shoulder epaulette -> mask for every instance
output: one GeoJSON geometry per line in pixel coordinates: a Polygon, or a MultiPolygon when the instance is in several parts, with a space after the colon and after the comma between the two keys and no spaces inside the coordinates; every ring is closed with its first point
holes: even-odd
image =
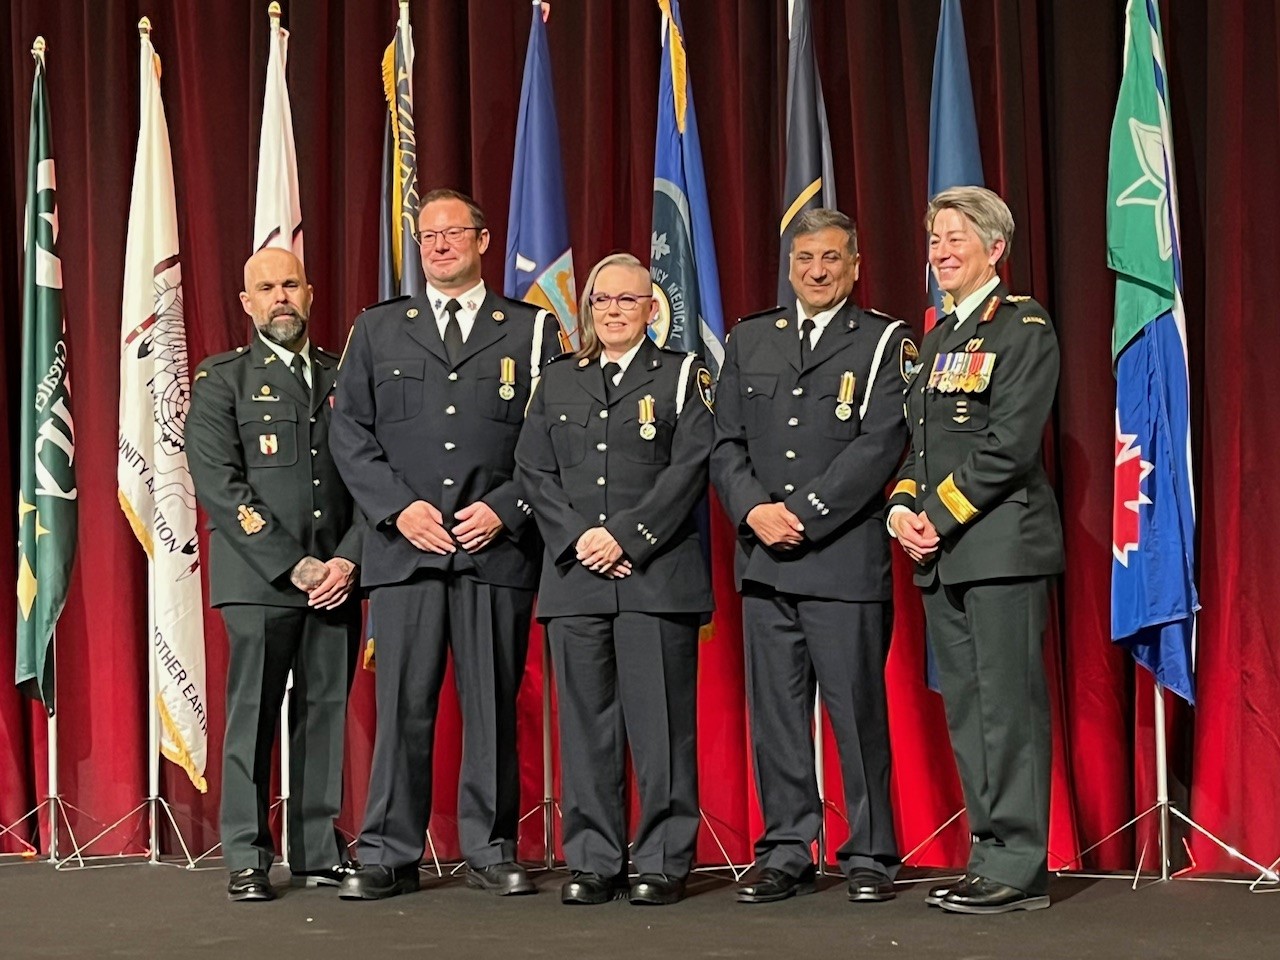
{"type": "Polygon", "coordinates": [[[544,361],[542,365],[543,370],[550,365],[569,358],[572,358],[574,354],[571,352],[565,352],[556,355],[544,361]]]}
{"type": "Polygon", "coordinates": [[[411,298],[410,294],[403,294],[380,301],[363,308],[364,311],[391,304],[411,298]]]}
{"type": "Polygon", "coordinates": [[[1031,299],[1030,295],[1016,295],[1010,294],[1005,297],[1006,302],[1011,303],[1020,303],[1031,299]]]}
{"type": "Polygon", "coordinates": [[[207,367],[217,366],[235,359],[247,353],[248,348],[244,346],[238,346],[232,350],[217,354],[207,357],[198,365],[197,370],[207,367]]]}
{"type": "Polygon", "coordinates": [[[319,346],[313,343],[312,346],[315,351],[327,358],[334,360],[339,359],[340,355],[332,351],[319,346]]]}
{"type": "Polygon", "coordinates": [[[779,305],[771,308],[753,313],[739,318],[738,323],[743,323],[755,319],[774,316],[780,312],[784,312],[785,308],[779,305]]]}
{"type": "Polygon", "coordinates": [[[890,323],[897,322],[900,318],[895,317],[875,308],[863,307],[862,310],[866,313],[877,317],[890,323]]]}

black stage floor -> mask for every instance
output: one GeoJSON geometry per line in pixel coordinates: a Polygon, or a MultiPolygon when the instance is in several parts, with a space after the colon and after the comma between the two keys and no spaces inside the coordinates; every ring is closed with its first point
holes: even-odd
{"type": "MultiPolygon", "coordinates": [[[[737,905],[728,878],[698,874],[684,903],[664,908],[641,908],[621,901],[597,907],[563,907],[557,896],[562,873],[542,873],[537,896],[500,899],[466,888],[463,879],[425,880],[422,892],[373,903],[338,901],[333,889],[289,890],[273,903],[228,903],[224,895],[225,873],[145,864],[56,871],[45,863],[0,865],[0,958],[270,958],[357,958],[431,955],[442,960],[506,958],[794,958],[1042,958],[1046,960],[1202,958],[1275,960],[1280,957],[1280,894],[1251,894],[1244,886],[1181,881],[1132,889],[1126,880],[1055,879],[1052,889],[1054,905],[1048,910],[995,917],[955,916],[922,904],[927,880],[901,886],[898,900],[882,904],[850,904],[842,884],[833,878],[814,895],[769,905],[737,905]]],[[[288,875],[278,868],[272,879],[284,883],[288,875]]]]}

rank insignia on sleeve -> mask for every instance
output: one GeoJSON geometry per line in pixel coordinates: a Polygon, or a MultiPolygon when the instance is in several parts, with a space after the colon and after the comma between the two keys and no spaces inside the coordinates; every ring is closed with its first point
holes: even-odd
{"type": "Polygon", "coordinates": [[[699,394],[708,410],[714,413],[714,386],[712,377],[709,371],[705,367],[698,370],[697,379],[699,394]]]}
{"type": "Polygon", "coordinates": [[[253,535],[265,528],[267,522],[254,507],[241,504],[238,508],[237,513],[240,524],[246,535],[253,535]]]}
{"type": "Polygon", "coordinates": [[[918,348],[910,338],[904,338],[901,344],[900,355],[900,374],[905,382],[909,383],[920,369],[918,348]]]}
{"type": "Polygon", "coordinates": [[[278,439],[276,434],[265,434],[259,436],[259,444],[261,453],[268,456],[275,455],[278,449],[278,439]]]}

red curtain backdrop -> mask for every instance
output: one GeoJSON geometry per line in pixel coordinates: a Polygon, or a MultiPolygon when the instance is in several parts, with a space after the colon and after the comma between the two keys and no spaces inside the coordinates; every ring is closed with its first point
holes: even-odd
{"type": "MultiPolygon", "coordinates": [[[[137,18],[148,14],[161,58],[176,178],[191,363],[246,341],[250,327],[236,300],[250,240],[268,26],[265,2],[12,0],[0,15],[0,132],[0,255],[5,401],[12,411],[19,398],[21,222],[34,37],[46,37],[82,502],[79,564],[58,636],[60,787],[82,841],[147,794],[146,597],[144,557],[115,502],[119,312],[128,201],[137,127],[137,18]]],[[[1164,0],[1182,219],[1200,518],[1199,707],[1173,711],[1170,730],[1174,786],[1196,820],[1265,863],[1280,854],[1280,826],[1272,800],[1280,786],[1280,635],[1271,619],[1280,458],[1266,428],[1280,385],[1268,367],[1280,344],[1267,276],[1280,197],[1271,185],[1280,166],[1280,28],[1272,2],[1164,0]]],[[[1056,706],[1052,865],[1061,865],[1148,806],[1153,794],[1151,685],[1108,640],[1114,388],[1109,365],[1112,280],[1104,262],[1107,141],[1120,71],[1123,5],[970,0],[964,10],[987,184],[1007,197],[1019,226],[1006,279],[1048,305],[1058,325],[1064,368],[1046,452],[1057,480],[1069,556],[1046,649],[1056,706]]],[[[832,130],[840,206],[859,221],[864,260],[856,299],[919,324],[924,300],[922,227],[937,0],[815,3],[815,38],[832,130]]],[[[376,298],[379,168],[384,114],[378,63],[395,27],[396,3],[284,3],[291,38],[289,70],[317,342],[340,349],[354,314],[376,298]]],[[[773,305],[784,107],[786,16],[784,0],[701,0],[683,8],[726,310],[730,318],[773,305]]],[[[648,252],[660,17],[655,2],[554,2],[550,34],[577,275],[611,249],[648,252]]],[[[485,277],[500,287],[514,134],[529,12],[526,0],[413,1],[416,111],[421,185],[467,189],[486,208],[494,238],[485,277]]],[[[699,712],[703,808],[729,858],[744,862],[758,826],[745,717],[739,608],[727,562],[731,531],[716,514],[715,627],[702,646],[699,712]]],[[[939,700],[922,685],[922,618],[917,594],[900,567],[889,677],[898,831],[904,853],[922,843],[962,805],[939,700]]],[[[12,689],[13,644],[0,642],[0,824],[17,819],[45,794],[44,717],[12,689]]],[[[202,797],[166,762],[161,781],[190,845],[201,851],[215,843],[227,641],[218,615],[206,616],[211,792],[202,797]]],[[[359,825],[375,722],[371,675],[360,673],[351,698],[345,828],[359,825]]],[[[447,694],[439,738],[433,839],[442,858],[455,856],[457,703],[447,694]]],[[[540,637],[522,699],[521,753],[527,810],[542,800],[540,637]]],[[[1127,832],[1084,858],[1090,868],[1136,864],[1150,831],[1127,832]]],[[[962,818],[917,853],[920,864],[958,864],[968,844],[962,818]]],[[[9,416],[0,424],[3,502],[15,503],[16,436],[9,416]]],[[[12,509],[0,511],[0,586],[16,582],[12,509]]],[[[1239,869],[1206,840],[1187,838],[1197,871],[1239,869]]],[[[145,830],[134,825],[99,844],[96,852],[143,849],[145,830]]],[[[542,856],[541,817],[530,817],[522,834],[522,854],[542,856]]],[[[15,622],[14,590],[0,588],[0,624],[15,622]]],[[[704,863],[724,859],[707,829],[698,849],[704,863]]],[[[845,828],[829,817],[834,848],[845,828]]]]}

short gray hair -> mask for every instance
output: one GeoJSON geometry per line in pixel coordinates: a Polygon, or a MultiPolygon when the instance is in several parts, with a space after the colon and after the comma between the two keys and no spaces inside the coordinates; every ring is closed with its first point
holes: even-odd
{"type": "Polygon", "coordinates": [[[813,234],[828,228],[835,228],[845,233],[847,238],[847,249],[849,254],[856,256],[858,252],[857,230],[855,222],[845,214],[837,210],[826,208],[817,208],[803,212],[795,222],[792,234],[792,246],[797,237],[813,234]]]}
{"type": "Polygon", "coordinates": [[[604,350],[594,329],[594,317],[590,302],[597,276],[604,269],[610,267],[622,267],[639,271],[649,274],[651,269],[633,255],[626,252],[614,252],[604,257],[592,267],[583,285],[579,300],[579,331],[581,347],[574,353],[574,358],[596,360],[604,350]]]}
{"type": "Polygon", "coordinates": [[[991,250],[997,240],[1004,239],[1005,247],[999,262],[1008,257],[1015,226],[1011,211],[1003,199],[991,190],[978,186],[957,186],[941,191],[929,202],[924,223],[927,234],[932,232],[935,218],[941,211],[949,209],[956,210],[970,222],[986,250],[991,250]]]}

